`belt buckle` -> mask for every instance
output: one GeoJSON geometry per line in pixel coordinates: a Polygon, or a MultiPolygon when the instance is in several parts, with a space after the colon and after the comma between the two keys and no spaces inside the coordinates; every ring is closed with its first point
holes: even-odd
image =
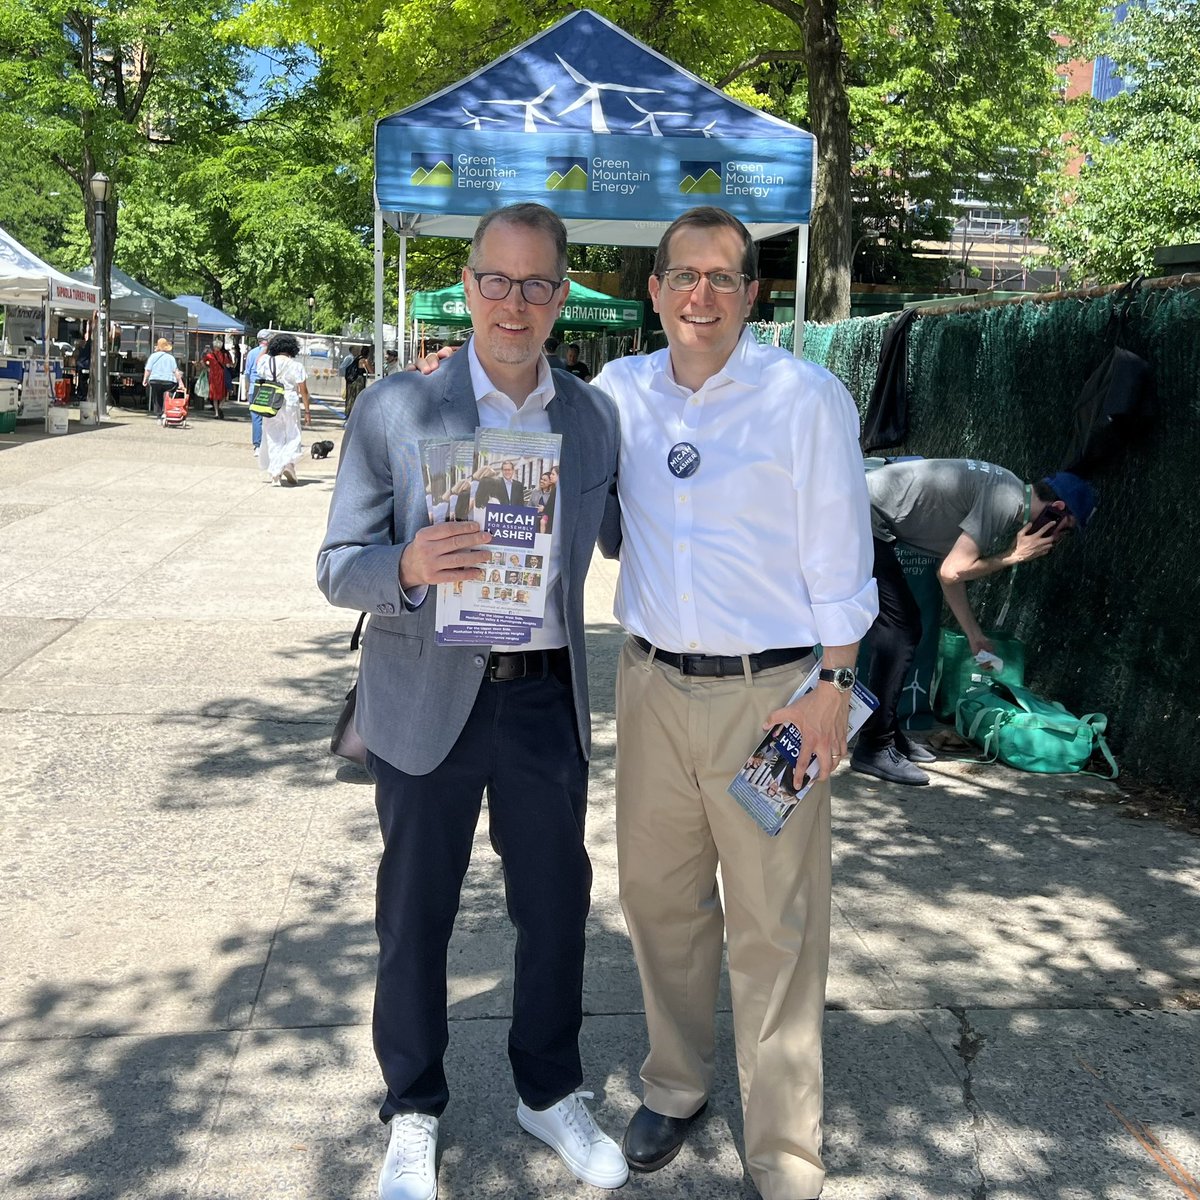
{"type": "Polygon", "coordinates": [[[494,664],[489,667],[489,679],[494,682],[506,682],[525,677],[528,673],[528,664],[524,654],[518,653],[511,654],[496,654],[494,664]]]}

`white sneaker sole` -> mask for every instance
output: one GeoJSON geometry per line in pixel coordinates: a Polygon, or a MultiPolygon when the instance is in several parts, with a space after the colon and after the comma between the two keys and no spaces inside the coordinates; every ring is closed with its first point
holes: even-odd
{"type": "MultiPolygon", "coordinates": [[[[382,1200],[385,1194],[384,1192],[386,1168],[380,1175],[378,1187],[377,1196],[382,1200]]],[[[432,1192],[427,1192],[423,1200],[437,1200],[438,1196],[438,1186],[435,1179],[432,1192]]]]}
{"type": "Polygon", "coordinates": [[[629,1173],[627,1165],[622,1162],[622,1166],[607,1174],[602,1173],[579,1162],[538,1127],[530,1111],[523,1105],[519,1105],[517,1112],[518,1122],[525,1131],[536,1137],[551,1148],[578,1179],[593,1186],[606,1189],[617,1189],[627,1182],[629,1173]]]}

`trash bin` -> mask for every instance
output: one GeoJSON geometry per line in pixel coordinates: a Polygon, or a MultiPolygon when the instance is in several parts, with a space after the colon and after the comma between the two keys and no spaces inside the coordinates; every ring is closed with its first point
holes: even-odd
{"type": "Polygon", "coordinates": [[[10,433],[15,431],[18,405],[17,386],[16,382],[0,378],[0,433],[10,433]]]}

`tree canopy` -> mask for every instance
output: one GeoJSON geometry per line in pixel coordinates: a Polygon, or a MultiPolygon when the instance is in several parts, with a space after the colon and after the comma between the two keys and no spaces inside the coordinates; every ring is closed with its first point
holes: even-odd
{"type": "Polygon", "coordinates": [[[1095,42],[1095,52],[1109,55],[1128,86],[1118,96],[1089,104],[1078,141],[1085,158],[1077,178],[1070,180],[1046,223],[1044,233],[1056,257],[1083,278],[1110,283],[1151,270],[1156,246],[1200,242],[1200,89],[1200,6],[1190,0],[1160,0],[1150,8],[1129,7],[1128,16],[1095,42]]]}
{"type": "MultiPolygon", "coordinates": [[[[0,183],[0,205],[17,227],[45,231],[32,242],[62,266],[76,266],[88,256],[86,181],[99,168],[114,178],[120,203],[109,206],[116,263],[161,291],[195,290],[251,319],[300,325],[313,293],[322,324],[365,318],[371,311],[370,221],[372,123],[475,70],[571,11],[569,0],[405,0],[359,0],[353,5],[317,0],[218,0],[216,9],[198,12],[175,0],[0,0],[0,132],[21,157],[20,180],[0,183]],[[280,65],[264,100],[250,103],[246,48],[271,52],[280,65]],[[72,211],[61,193],[75,189],[72,211]]],[[[913,239],[945,230],[952,188],[965,186],[981,199],[1017,205],[1056,161],[1067,114],[1056,98],[1054,34],[1082,38],[1098,16],[1096,0],[877,0],[593,0],[596,11],[735,97],[814,130],[821,146],[812,245],[810,316],[829,319],[847,314],[851,269],[886,277],[911,271],[913,239]]],[[[410,252],[409,286],[430,287],[448,282],[461,258],[460,246],[419,239],[410,252]]]]}
{"type": "MultiPolygon", "coordinates": [[[[1018,199],[1030,192],[1061,132],[1054,68],[1061,54],[1052,34],[1081,36],[1097,15],[1097,0],[1063,0],[1051,9],[1036,0],[720,0],[595,0],[595,10],[702,77],[743,100],[813,129],[819,141],[818,193],[813,222],[811,314],[826,319],[847,315],[853,238],[867,229],[907,254],[914,234],[913,200],[927,201],[921,211],[947,213],[951,189],[966,184],[982,198],[1018,199]]],[[[566,0],[538,0],[523,6],[504,0],[409,0],[403,5],[367,0],[353,7],[329,5],[322,0],[253,0],[228,26],[233,36],[277,47],[305,41],[322,61],[325,81],[368,119],[388,114],[464,76],[564,16],[573,6],[566,0]]]]}

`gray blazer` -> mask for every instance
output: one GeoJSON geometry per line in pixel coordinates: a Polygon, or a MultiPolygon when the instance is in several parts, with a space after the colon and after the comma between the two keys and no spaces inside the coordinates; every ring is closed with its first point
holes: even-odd
{"type": "MultiPolygon", "coordinates": [[[[427,774],[443,761],[464,726],[480,687],[487,661],[487,647],[436,645],[434,592],[413,608],[405,603],[399,587],[399,563],[404,548],[428,521],[418,439],[433,437],[471,438],[479,421],[467,354],[461,350],[431,376],[405,372],[385,377],[366,388],[356,402],[342,445],[326,535],[317,558],[318,585],[332,604],[372,614],[364,640],[358,688],[356,726],[369,750],[408,774],[427,774]]],[[[547,408],[552,431],[562,434],[560,469],[561,502],[554,537],[561,540],[563,600],[572,671],[575,712],[582,754],[590,754],[590,721],[583,617],[584,581],[606,505],[615,505],[619,433],[615,406],[607,396],[564,372],[553,372],[556,393],[547,408]]]]}

